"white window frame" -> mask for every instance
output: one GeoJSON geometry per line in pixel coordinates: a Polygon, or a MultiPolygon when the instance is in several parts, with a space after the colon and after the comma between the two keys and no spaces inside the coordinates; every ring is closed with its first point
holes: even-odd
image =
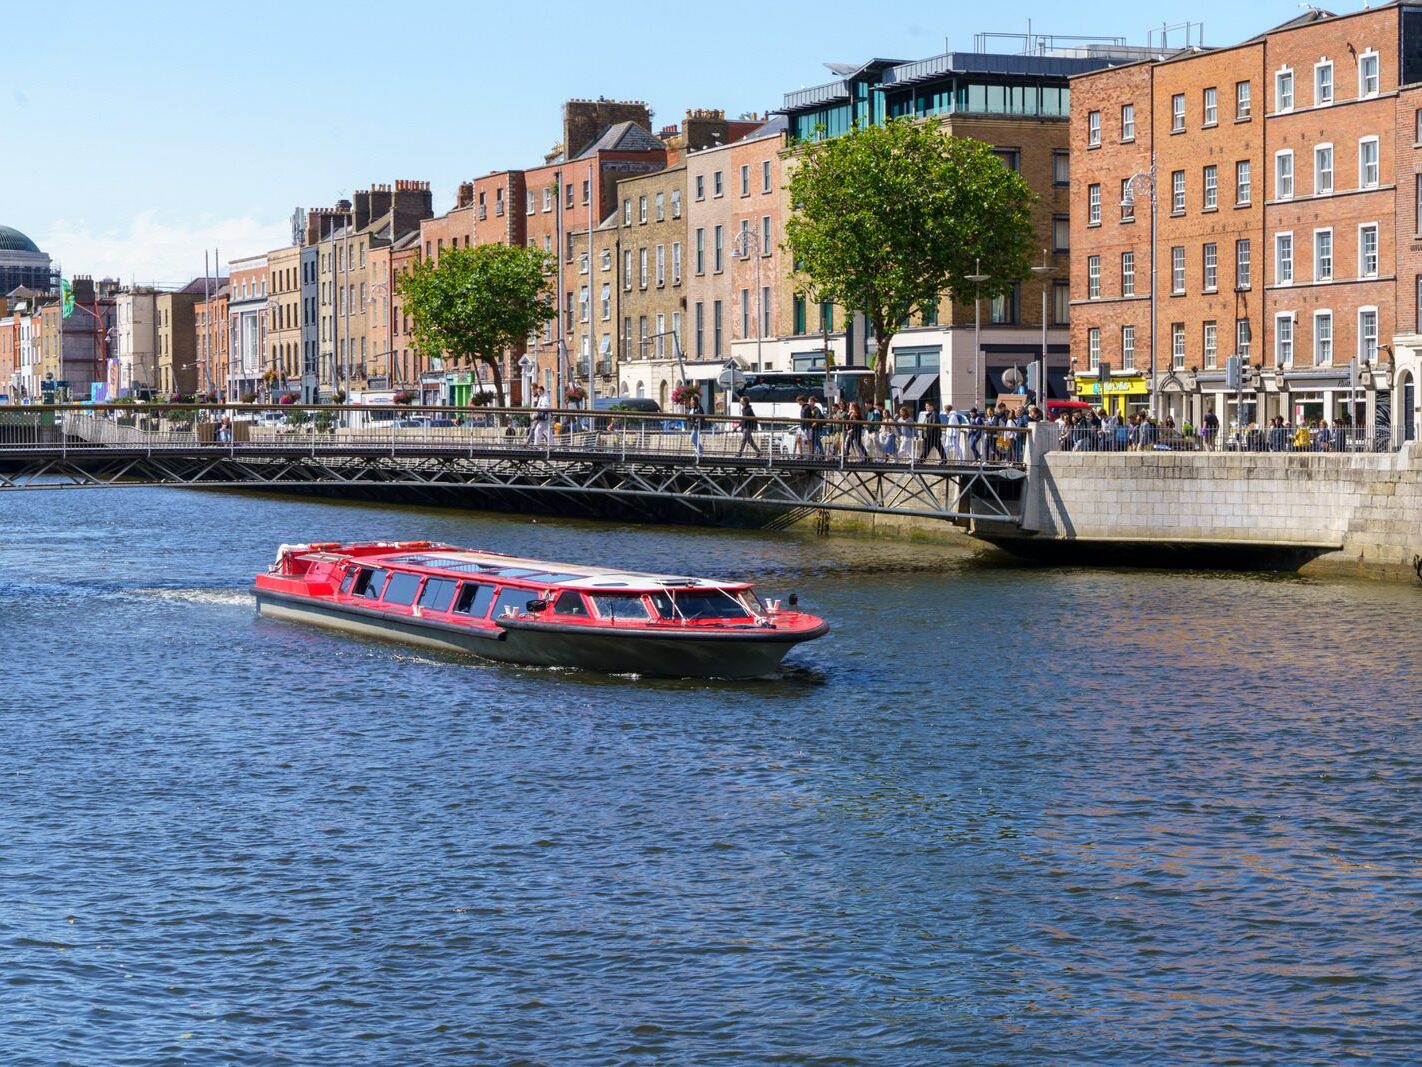
{"type": "Polygon", "coordinates": [[[672,245],[672,285],[680,285],[682,278],[682,243],[676,240],[672,245]]]}
{"type": "Polygon", "coordinates": [[[1171,132],[1183,132],[1185,128],[1185,113],[1186,109],[1184,93],[1172,94],[1171,107],[1171,132]]]}
{"type": "Polygon", "coordinates": [[[1246,121],[1252,117],[1252,84],[1248,79],[1235,82],[1236,104],[1236,121],[1246,121]]]}
{"type": "Polygon", "coordinates": [[[1087,147],[1099,147],[1101,143],[1101,111],[1093,110],[1087,113],[1087,147]]]}
{"type": "Polygon", "coordinates": [[[1172,172],[1171,181],[1171,214],[1183,214],[1186,209],[1187,183],[1184,169],[1172,172]]]}
{"type": "Polygon", "coordinates": [[[1101,295],[1101,264],[1099,255],[1087,256],[1088,299],[1099,299],[1101,295]]]}
{"type": "Polygon", "coordinates": [[[1336,155],[1333,144],[1325,142],[1314,146],[1314,196],[1333,194],[1335,190],[1336,155]],[[1326,152],[1327,164],[1326,170],[1322,165],[1322,160],[1326,152]]]}
{"type": "Polygon", "coordinates": [[[1171,350],[1172,370],[1184,370],[1186,366],[1187,351],[1186,324],[1181,322],[1171,324],[1171,350]]]}
{"type": "Polygon", "coordinates": [[[1358,146],[1358,188],[1363,189],[1376,189],[1380,183],[1380,141],[1378,136],[1371,135],[1359,139],[1358,146]],[[1373,150],[1372,174],[1370,180],[1364,157],[1364,150],[1366,145],[1371,145],[1373,150]]]}
{"type": "Polygon", "coordinates": [[[1171,295],[1178,295],[1184,294],[1186,290],[1186,266],[1185,245],[1171,247],[1171,295]]]}
{"type": "Polygon", "coordinates": [[[1294,72],[1291,67],[1285,66],[1275,72],[1275,113],[1287,113],[1294,110],[1295,95],[1294,72]],[[1284,93],[1287,85],[1287,94],[1284,93]],[[1284,102],[1287,97],[1287,103],[1284,102]]]}
{"type": "Polygon", "coordinates": [[[1333,282],[1335,268],[1335,247],[1332,227],[1314,229],[1313,281],[1320,283],[1333,282]],[[1323,238],[1326,238],[1326,255],[1324,251],[1323,238]]]}
{"type": "Polygon", "coordinates": [[[1275,234],[1274,286],[1289,286],[1293,284],[1294,278],[1294,258],[1293,235],[1292,231],[1280,231],[1275,234]],[[1287,257],[1283,253],[1287,250],[1287,257]]]}
{"type": "Polygon", "coordinates": [[[1209,293],[1218,292],[1218,243],[1211,241],[1202,244],[1202,291],[1209,293]]]}
{"type": "Polygon", "coordinates": [[[1359,54],[1358,63],[1358,99],[1364,99],[1377,96],[1380,90],[1381,74],[1380,56],[1376,49],[1368,48],[1359,54]],[[1372,60],[1374,65],[1373,76],[1374,85],[1370,90],[1367,86],[1366,68],[1368,60],[1372,60]]]}
{"type": "Polygon", "coordinates": [[[1378,308],[1370,304],[1358,307],[1357,328],[1357,356],[1360,362],[1367,362],[1375,365],[1377,361],[1380,327],[1380,318],[1378,308]],[[1372,337],[1371,352],[1367,346],[1367,339],[1364,329],[1364,318],[1367,314],[1372,316],[1372,337]]]}
{"type": "Polygon", "coordinates": [[[1288,368],[1293,367],[1295,339],[1295,314],[1292,310],[1275,313],[1274,350],[1274,366],[1288,368]]]}
{"type": "Polygon", "coordinates": [[[1252,289],[1252,240],[1248,238],[1236,238],[1235,243],[1235,290],[1247,290],[1252,289]],[[1243,279],[1241,281],[1241,261],[1246,268],[1243,279]],[[1244,256],[1240,255],[1243,250],[1244,256]]]}
{"type": "Polygon", "coordinates": [[[1134,104],[1128,103],[1121,106],[1121,142],[1133,142],[1135,138],[1135,127],[1134,104]]]}
{"type": "Polygon", "coordinates": [[[1135,325],[1127,324],[1121,327],[1121,341],[1122,369],[1127,369],[1134,366],[1135,346],[1135,325]]]}
{"type": "Polygon", "coordinates": [[[1202,174],[1203,194],[1203,209],[1208,210],[1214,210],[1218,208],[1218,167],[1216,163],[1204,166],[1202,174]]]}
{"type": "Polygon", "coordinates": [[[1087,330],[1089,368],[1094,369],[1099,367],[1101,351],[1101,332],[1099,327],[1092,327],[1087,330]]]}
{"type": "Polygon", "coordinates": [[[1313,361],[1314,366],[1330,365],[1332,361],[1334,339],[1332,311],[1328,308],[1315,309],[1312,317],[1313,327],[1312,335],[1313,361]],[[1322,338],[1319,328],[1320,320],[1326,320],[1328,324],[1327,347],[1327,361],[1322,358],[1324,351],[1321,344],[1322,338]]]}
{"type": "Polygon", "coordinates": [[[1358,259],[1358,278],[1376,279],[1379,275],[1381,263],[1381,237],[1379,224],[1375,221],[1359,224],[1357,237],[1358,259]],[[1371,231],[1373,244],[1373,263],[1370,270],[1366,260],[1365,234],[1367,231],[1371,231]]]}
{"type": "Polygon", "coordinates": [[[1332,61],[1324,58],[1314,65],[1314,105],[1318,107],[1330,105],[1334,100],[1334,74],[1332,61]],[[1326,96],[1323,91],[1324,86],[1320,78],[1327,73],[1326,96]]]}
{"type": "Polygon", "coordinates": [[[1236,161],[1236,206],[1249,206],[1252,202],[1252,161],[1247,159],[1236,161]]]}
{"type": "Polygon", "coordinates": [[[1292,200],[1294,194],[1295,180],[1294,153],[1292,149],[1276,150],[1275,157],[1275,181],[1274,200],[1292,200]],[[1283,165],[1287,159],[1287,194],[1282,189],[1284,176],[1283,165]]]}
{"type": "Polygon", "coordinates": [[[1202,96],[1202,127],[1212,127],[1218,125],[1218,94],[1217,87],[1212,86],[1204,88],[1202,96]]]}
{"type": "Polygon", "coordinates": [[[1088,225],[1099,225],[1101,221],[1101,187],[1099,183],[1093,183],[1088,186],[1088,225]]]}
{"type": "Polygon", "coordinates": [[[600,297],[600,311],[601,321],[610,321],[611,317],[612,296],[611,295],[611,285],[608,281],[601,284],[600,297]]]}
{"type": "Polygon", "coordinates": [[[1250,355],[1252,348],[1252,330],[1250,318],[1236,318],[1235,335],[1235,353],[1246,358],[1250,355]]]}
{"type": "Polygon", "coordinates": [[[1121,253],[1122,296],[1136,296],[1135,279],[1135,254],[1133,250],[1121,253]]]}
{"type": "Polygon", "coordinates": [[[1202,357],[1206,368],[1217,368],[1218,356],[1218,323],[1212,319],[1203,323],[1202,334],[1202,357]]]}

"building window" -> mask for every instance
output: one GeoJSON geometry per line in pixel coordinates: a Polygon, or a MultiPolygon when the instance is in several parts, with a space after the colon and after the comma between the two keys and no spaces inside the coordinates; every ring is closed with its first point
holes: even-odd
{"type": "Polygon", "coordinates": [[[638,220],[640,224],[645,224],[648,220],[648,199],[646,195],[641,195],[638,199],[638,220]]]}
{"type": "Polygon", "coordinates": [[[744,339],[750,337],[750,290],[743,287],[740,291],[740,336],[744,339]]]}
{"type": "Polygon", "coordinates": [[[612,253],[610,249],[605,249],[600,252],[600,263],[601,271],[606,272],[611,270],[612,262],[612,253]]]}
{"type": "Polygon", "coordinates": [[[772,233],[772,221],[770,216],[763,216],[761,220],[760,251],[762,256],[767,256],[771,255],[774,247],[772,233]]]}
{"type": "Polygon", "coordinates": [[[1101,111],[1094,110],[1087,113],[1087,147],[1098,147],[1101,142],[1101,111]]]}
{"type": "Polygon", "coordinates": [[[705,182],[704,175],[696,175],[694,179],[694,195],[697,202],[705,199],[705,182]]]}
{"type": "Polygon", "coordinates": [[[526,213],[530,215],[535,213],[536,208],[536,201],[535,192],[530,190],[526,192],[526,213]]]}
{"type": "Polygon", "coordinates": [[[705,228],[697,228],[695,235],[694,262],[695,274],[700,275],[705,274],[705,228]]]}
{"type": "Polygon", "coordinates": [[[1087,330],[1089,368],[1094,369],[1099,368],[1101,352],[1101,332],[1099,328],[1093,327],[1087,330]]]}
{"type": "Polygon", "coordinates": [[[720,224],[713,228],[713,270],[718,273],[723,270],[723,228],[720,224]]]}
{"type": "Polygon", "coordinates": [[[1206,210],[1215,210],[1218,205],[1218,177],[1216,165],[1210,165],[1203,168],[1203,205],[1206,210]]]}
{"type": "Polygon", "coordinates": [[[1416,283],[1415,326],[1416,330],[1422,331],[1422,275],[1416,275],[1416,283]]]}
{"type": "Polygon", "coordinates": [[[551,211],[552,207],[554,190],[553,187],[547,187],[543,189],[543,200],[542,209],[545,213],[551,211]]]}
{"type": "Polygon", "coordinates": [[[1134,366],[1135,346],[1135,325],[1124,325],[1121,329],[1121,343],[1122,369],[1128,369],[1134,366]]]}
{"type": "Polygon", "coordinates": [[[994,154],[1002,163],[1005,169],[1016,172],[1020,170],[1020,153],[1018,149],[1012,148],[1004,149],[1000,148],[994,150],[994,154]]]}
{"type": "Polygon", "coordinates": [[[639,339],[638,356],[643,359],[648,358],[651,352],[649,344],[650,331],[649,328],[649,320],[647,315],[641,315],[638,320],[639,332],[639,339]]]}
{"type": "Polygon", "coordinates": [[[1249,205],[1251,201],[1252,187],[1251,160],[1241,160],[1236,163],[1236,206],[1243,206],[1249,205]]]}
{"type": "Polygon", "coordinates": [[[1172,292],[1175,296],[1185,293],[1186,281],[1185,250],[1184,246],[1173,246],[1171,250],[1172,280],[1172,292]]]}
{"type": "Polygon", "coordinates": [[[1185,128],[1185,94],[1174,94],[1171,100],[1171,132],[1183,132],[1185,128]]]}
{"type": "Polygon", "coordinates": [[[632,201],[630,197],[623,200],[623,226],[632,226],[632,201]]]}
{"type": "Polygon", "coordinates": [[[633,280],[633,252],[630,248],[624,251],[624,289],[628,291],[632,290],[633,280]]]}
{"type": "Polygon", "coordinates": [[[1202,342],[1204,365],[1208,368],[1216,368],[1218,358],[1217,323],[1213,321],[1207,321],[1203,323],[1202,342]]]}
{"type": "Polygon", "coordinates": [[[740,189],[740,195],[744,197],[750,195],[750,168],[749,164],[742,164],[739,169],[740,189]]]}
{"type": "Polygon", "coordinates": [[[1069,185],[1070,170],[1069,163],[1069,153],[1065,151],[1054,150],[1052,159],[1053,165],[1053,185],[1065,187],[1069,185]]]}
{"type": "Polygon", "coordinates": [[[639,288],[644,290],[648,287],[649,273],[649,258],[648,249],[644,247],[638,250],[638,268],[639,288]]]}
{"type": "Polygon", "coordinates": [[[720,197],[724,195],[723,180],[723,172],[719,170],[713,172],[712,190],[714,197],[720,197]]]}
{"type": "Polygon", "coordinates": [[[1380,87],[1379,58],[1377,52],[1368,49],[1359,58],[1359,97],[1377,96],[1380,87]]]}
{"type": "Polygon", "coordinates": [[[1314,361],[1316,365],[1332,364],[1332,317],[1330,311],[1316,311],[1314,315],[1314,361]]]}
{"type": "Polygon", "coordinates": [[[579,274],[588,274],[590,271],[590,260],[588,252],[584,251],[579,254],[579,274]]]}
{"type": "Polygon", "coordinates": [[[1370,223],[1359,226],[1359,276],[1365,278],[1372,278],[1378,276],[1379,264],[1379,228],[1377,223],[1370,223]]]}
{"type": "Polygon", "coordinates": [[[762,193],[770,193],[772,190],[772,165],[771,161],[767,159],[762,161],[761,165],[762,193]]]}
{"type": "Polygon", "coordinates": [[[1292,111],[1294,105],[1293,98],[1293,74],[1290,69],[1286,68],[1276,73],[1276,92],[1275,111],[1280,112],[1292,111]]]}
{"type": "Polygon", "coordinates": [[[1206,87],[1203,92],[1202,126],[1215,126],[1218,120],[1217,91],[1216,87],[1206,87]]]}
{"type": "Polygon", "coordinates": [[[1121,283],[1123,296],[1135,296],[1135,252],[1128,251],[1121,254],[1121,283]]]}
{"type": "Polygon", "coordinates": [[[1087,295],[1089,299],[1096,299],[1100,298],[1101,263],[1099,255],[1088,256],[1087,263],[1088,291],[1087,295]]]}
{"type": "Polygon", "coordinates": [[[1321,229],[1314,232],[1314,280],[1318,282],[1332,281],[1333,275],[1333,234],[1331,229],[1321,229]]]}
{"type": "Polygon", "coordinates": [[[1325,61],[1315,65],[1315,106],[1330,105],[1333,101],[1333,63],[1325,61]]]}
{"type": "Polygon", "coordinates": [[[1070,221],[1067,215],[1054,215],[1052,223],[1053,247],[1055,252],[1066,252],[1069,248],[1070,221]]]}
{"type": "Polygon", "coordinates": [[[1217,292],[1218,284],[1217,259],[1217,244],[1213,242],[1206,242],[1203,246],[1202,258],[1203,262],[1203,290],[1207,292],[1217,292]]]}
{"type": "Polygon", "coordinates": [[[1236,121],[1245,121],[1251,117],[1251,83],[1247,81],[1236,82],[1235,90],[1236,94],[1236,121]]]}
{"type": "Polygon", "coordinates": [[[1285,232],[1276,235],[1275,285],[1282,285],[1293,284],[1293,245],[1291,233],[1285,232]]]}
{"type": "Polygon", "coordinates": [[[793,295],[792,308],[793,321],[792,332],[796,335],[803,335],[807,333],[807,307],[805,294],[797,293],[793,295]]]}
{"type": "Polygon", "coordinates": [[[694,343],[694,350],[697,358],[703,358],[705,350],[704,341],[704,330],[705,326],[704,303],[696,302],[694,306],[694,328],[695,332],[694,343]]]}
{"type": "Polygon", "coordinates": [[[1171,205],[1171,214],[1183,214],[1186,206],[1186,185],[1185,172],[1181,170],[1172,172],[1171,181],[1172,198],[1171,205]]]}
{"type": "Polygon", "coordinates": [[[1370,136],[1359,141],[1359,182],[1360,188],[1376,188],[1379,183],[1379,142],[1377,136],[1370,136]]]}
{"type": "Polygon", "coordinates": [[[679,285],[682,278],[682,246],[680,241],[672,243],[672,279],[673,285],[679,285]]]}
{"type": "Polygon", "coordinates": [[[1122,179],[1121,184],[1121,222],[1133,222],[1135,217],[1134,212],[1134,198],[1131,192],[1131,179],[1122,179]]]}
{"type": "Polygon", "coordinates": [[[1291,367],[1293,363],[1293,328],[1294,320],[1292,312],[1282,312],[1275,315],[1275,365],[1279,367],[1291,367]]]}
{"type": "Polygon", "coordinates": [[[760,295],[760,331],[759,336],[768,336],[771,332],[771,291],[769,286],[763,286],[760,295]]]}
{"type": "Polygon", "coordinates": [[[666,197],[664,192],[657,192],[655,195],[655,221],[660,222],[665,221],[665,217],[666,197]]]}
{"type": "Polygon", "coordinates": [[[1236,319],[1236,332],[1235,353],[1247,361],[1251,353],[1252,334],[1249,319],[1236,319]]]}
{"type": "Polygon", "coordinates": [[[674,219],[679,219],[682,213],[681,192],[678,188],[671,191],[671,217],[674,219]]]}
{"type": "Polygon", "coordinates": [[[603,283],[601,286],[600,297],[600,313],[602,321],[609,321],[611,316],[611,287],[610,283],[603,283]]]}
{"type": "Polygon", "coordinates": [[[1019,287],[1014,282],[1008,291],[992,299],[990,303],[990,323],[997,325],[1010,325],[1018,323],[1018,307],[1019,287]]]}
{"type": "MultiPolygon", "coordinates": [[[[1066,281],[1054,281],[1052,291],[1052,320],[1054,325],[1068,325],[1070,321],[1070,284],[1066,281]]],[[[935,317],[935,325],[937,308],[934,307],[935,317]]]]}
{"type": "Polygon", "coordinates": [[[1315,147],[1314,155],[1315,159],[1315,195],[1322,195],[1332,193],[1334,189],[1334,169],[1333,146],[1329,144],[1324,144],[1315,147]]]}
{"type": "Polygon", "coordinates": [[[1293,195],[1293,180],[1294,174],[1292,150],[1283,150],[1276,153],[1276,181],[1275,198],[1281,200],[1291,199],[1293,195]]]}
{"type": "Polygon", "coordinates": [[[713,340],[713,358],[722,358],[722,303],[719,299],[713,302],[712,328],[713,340]]]}
{"type": "Polygon", "coordinates": [[[660,244],[655,247],[655,269],[656,283],[658,287],[663,287],[666,283],[666,265],[665,246],[660,244]]]}
{"type": "Polygon", "coordinates": [[[1415,183],[1415,206],[1414,233],[1422,234],[1422,172],[1416,176],[1415,183]]]}
{"type": "Polygon", "coordinates": [[[588,322],[590,317],[590,292],[588,286],[581,286],[579,290],[579,320],[582,322],[588,322]]]}
{"type": "Polygon", "coordinates": [[[1240,239],[1235,241],[1235,253],[1236,273],[1235,286],[1236,290],[1248,290],[1251,286],[1251,244],[1249,239],[1240,239]]]}
{"type": "Polygon", "coordinates": [[[1359,333],[1358,356],[1361,361],[1368,364],[1375,364],[1377,360],[1378,348],[1378,311],[1374,308],[1366,307],[1359,310],[1359,333]]]}
{"type": "Polygon", "coordinates": [[[656,358],[664,358],[666,353],[666,319],[664,313],[658,313],[655,318],[654,350],[656,358]]]}
{"type": "Polygon", "coordinates": [[[1186,328],[1184,323],[1177,322],[1171,324],[1171,338],[1172,370],[1185,370],[1186,348],[1186,328]]]}
{"type": "Polygon", "coordinates": [[[1099,225],[1101,221],[1101,188],[1099,184],[1093,183],[1088,186],[1088,225],[1099,225]]]}

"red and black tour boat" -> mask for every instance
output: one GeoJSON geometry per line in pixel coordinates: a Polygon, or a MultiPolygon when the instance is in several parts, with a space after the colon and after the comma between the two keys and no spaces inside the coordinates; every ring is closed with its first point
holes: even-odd
{"type": "Polygon", "coordinates": [[[551,563],[427,542],[283,545],[273,566],[254,580],[258,612],[266,616],[515,663],[667,677],[753,678],[771,673],[793,645],[823,636],[830,629],[824,620],[775,601],[762,602],[750,584],[551,563]]]}

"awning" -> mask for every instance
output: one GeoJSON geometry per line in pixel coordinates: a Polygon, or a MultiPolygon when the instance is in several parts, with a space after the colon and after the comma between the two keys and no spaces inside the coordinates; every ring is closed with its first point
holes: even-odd
{"type": "Polygon", "coordinates": [[[899,402],[916,406],[927,393],[937,384],[938,375],[926,373],[913,375],[896,377],[905,377],[909,379],[900,389],[898,395],[899,402]]]}

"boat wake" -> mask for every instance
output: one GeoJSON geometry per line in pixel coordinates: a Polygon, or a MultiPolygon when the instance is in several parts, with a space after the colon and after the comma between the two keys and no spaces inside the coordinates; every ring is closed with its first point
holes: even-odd
{"type": "Polygon", "coordinates": [[[126,591],[127,595],[139,598],[205,606],[238,607],[250,608],[254,602],[250,592],[227,589],[175,588],[139,588],[126,591]]]}

